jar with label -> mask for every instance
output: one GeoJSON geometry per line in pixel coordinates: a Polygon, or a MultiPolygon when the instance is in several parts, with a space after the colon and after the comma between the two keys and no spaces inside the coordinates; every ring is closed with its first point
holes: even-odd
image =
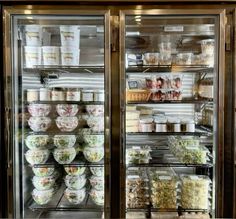
{"type": "Polygon", "coordinates": [[[139,127],[139,131],[142,132],[152,132],[153,130],[153,119],[151,118],[146,118],[144,119],[140,119],[139,127]]]}
{"type": "Polygon", "coordinates": [[[104,102],[105,97],[104,94],[104,90],[98,90],[94,91],[94,101],[100,101],[104,102]]]}
{"type": "Polygon", "coordinates": [[[63,88],[53,88],[52,93],[51,91],[52,98],[51,96],[52,101],[64,101],[65,99],[65,94],[63,88]]]}
{"type": "Polygon", "coordinates": [[[93,90],[83,90],[82,93],[82,101],[93,101],[93,93],[94,95],[93,90]]]}
{"type": "Polygon", "coordinates": [[[28,102],[37,101],[39,100],[39,93],[37,89],[27,89],[27,100],[28,102]]]}
{"type": "Polygon", "coordinates": [[[156,118],[154,122],[155,122],[156,126],[156,132],[167,132],[167,119],[164,117],[158,117],[160,118],[156,118]]]}
{"type": "Polygon", "coordinates": [[[68,88],[66,94],[66,100],[69,101],[80,101],[80,90],[77,88],[68,88]]]}
{"type": "Polygon", "coordinates": [[[180,119],[178,118],[173,117],[169,117],[168,120],[168,131],[171,132],[181,132],[181,130],[180,119]]]}
{"type": "Polygon", "coordinates": [[[40,101],[49,101],[51,99],[50,96],[50,90],[47,88],[40,88],[39,97],[40,101]]]}

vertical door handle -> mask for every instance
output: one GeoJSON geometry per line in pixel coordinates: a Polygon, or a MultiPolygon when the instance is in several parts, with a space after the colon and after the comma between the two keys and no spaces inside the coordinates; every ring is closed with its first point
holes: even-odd
{"type": "Polygon", "coordinates": [[[10,114],[10,108],[6,107],[8,108],[5,108],[6,122],[6,137],[5,135],[6,139],[7,153],[7,167],[10,168],[11,168],[12,164],[12,149],[10,143],[10,125],[11,121],[10,114]]]}

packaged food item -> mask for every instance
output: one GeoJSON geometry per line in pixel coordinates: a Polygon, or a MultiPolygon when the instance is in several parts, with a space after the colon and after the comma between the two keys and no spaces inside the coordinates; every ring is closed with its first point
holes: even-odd
{"type": "Polygon", "coordinates": [[[132,133],[139,132],[139,126],[126,126],[126,132],[128,133],[132,133]]]}
{"type": "Polygon", "coordinates": [[[183,117],[185,118],[181,118],[181,131],[184,132],[195,132],[195,122],[193,118],[187,117],[183,117]]]}
{"type": "Polygon", "coordinates": [[[198,212],[183,212],[181,216],[178,218],[183,219],[210,219],[210,215],[208,213],[198,212]]]}
{"type": "Polygon", "coordinates": [[[51,91],[47,88],[40,88],[39,93],[39,97],[40,101],[49,101],[51,98],[50,93],[51,95],[51,91]]]}
{"type": "Polygon", "coordinates": [[[104,187],[105,185],[104,181],[104,177],[95,176],[91,176],[89,180],[92,187],[93,188],[97,190],[104,191],[104,187]]]}
{"type": "Polygon", "coordinates": [[[101,176],[104,177],[104,167],[90,167],[90,170],[93,175],[101,177],[101,176]]]}
{"type": "Polygon", "coordinates": [[[50,176],[54,173],[55,167],[53,166],[47,166],[43,167],[32,167],[33,173],[36,175],[34,176],[43,177],[50,176]]]}
{"type": "Polygon", "coordinates": [[[159,53],[146,53],[142,56],[144,56],[144,65],[158,65],[159,63],[159,53]]]}
{"type": "Polygon", "coordinates": [[[192,64],[193,54],[194,53],[178,53],[176,56],[176,64],[179,65],[190,65],[192,64]]]}
{"type": "Polygon", "coordinates": [[[104,106],[102,105],[86,105],[86,110],[89,115],[97,116],[101,116],[104,115],[104,106]]]}
{"type": "Polygon", "coordinates": [[[74,135],[55,135],[53,139],[54,145],[58,148],[70,148],[74,146],[76,142],[76,136],[74,135]]]}
{"type": "Polygon", "coordinates": [[[65,132],[69,132],[73,131],[77,128],[78,124],[78,118],[74,116],[75,117],[57,117],[56,122],[57,127],[61,130],[59,131],[65,132]]]}
{"type": "Polygon", "coordinates": [[[49,142],[49,136],[47,135],[30,135],[28,136],[27,136],[25,140],[26,146],[30,149],[45,149],[49,142]]]}
{"type": "Polygon", "coordinates": [[[25,67],[28,68],[33,68],[38,65],[41,65],[41,47],[26,46],[24,47],[25,57],[25,67]]]}
{"type": "Polygon", "coordinates": [[[61,47],[60,46],[61,56],[61,61],[62,65],[67,66],[78,66],[79,64],[79,60],[80,50],[78,48],[74,47],[68,47],[70,46],[64,47],[65,46],[61,47]]]}
{"type": "Polygon", "coordinates": [[[102,160],[104,156],[104,148],[102,147],[95,147],[97,148],[91,147],[85,147],[85,150],[84,148],[83,153],[87,161],[88,160],[90,162],[98,162],[102,160]]]}
{"type": "Polygon", "coordinates": [[[181,128],[180,119],[177,117],[168,117],[167,120],[167,124],[168,122],[167,126],[168,132],[181,132],[181,128]]]}
{"type": "Polygon", "coordinates": [[[50,152],[48,151],[50,150],[28,150],[25,155],[26,160],[32,165],[37,164],[42,164],[46,163],[47,159],[48,160],[50,152]]]}
{"type": "Polygon", "coordinates": [[[214,67],[214,58],[215,60],[214,54],[212,55],[202,55],[202,61],[203,59],[202,64],[209,66],[207,67],[214,67]]]}
{"type": "Polygon", "coordinates": [[[98,147],[103,146],[104,142],[104,135],[98,135],[92,134],[94,135],[89,135],[85,134],[84,137],[85,144],[86,143],[91,147],[98,147]]]}
{"type": "Polygon", "coordinates": [[[214,53],[214,39],[205,39],[207,40],[202,40],[201,42],[201,46],[202,54],[205,55],[213,55],[214,53]]]}
{"type": "Polygon", "coordinates": [[[85,189],[76,190],[72,190],[68,188],[67,188],[64,193],[65,196],[68,201],[72,204],[77,205],[83,202],[85,198],[86,194],[86,193],[85,189]]]}
{"type": "Polygon", "coordinates": [[[137,111],[126,111],[126,118],[129,120],[134,120],[139,119],[140,112],[136,110],[137,111]]]}
{"type": "Polygon", "coordinates": [[[159,76],[154,76],[151,78],[146,78],[146,87],[149,89],[164,89],[168,88],[168,85],[169,81],[166,75],[157,75],[159,76]]]}
{"type": "Polygon", "coordinates": [[[140,115],[152,115],[153,113],[153,108],[144,106],[137,106],[137,110],[140,111],[140,115]]]}
{"type": "Polygon", "coordinates": [[[32,196],[35,202],[40,205],[44,205],[48,203],[52,198],[54,193],[54,190],[53,189],[42,191],[40,191],[36,189],[34,189],[32,193],[32,196]]]}
{"type": "Polygon", "coordinates": [[[166,92],[168,91],[164,90],[160,90],[156,91],[153,91],[150,96],[150,100],[155,101],[162,101],[166,100],[166,92]]]}
{"type": "Polygon", "coordinates": [[[72,190],[77,190],[81,189],[85,186],[86,182],[86,178],[85,175],[66,175],[65,179],[65,183],[68,188],[72,190]]]}
{"type": "Polygon", "coordinates": [[[79,176],[83,175],[85,173],[86,167],[69,166],[64,166],[64,168],[66,172],[68,175],[79,176]]]}
{"type": "Polygon", "coordinates": [[[104,102],[105,98],[104,90],[95,90],[94,93],[94,101],[99,101],[104,102]]]}
{"type": "Polygon", "coordinates": [[[187,209],[206,209],[206,211],[209,207],[208,199],[209,197],[210,185],[211,181],[210,180],[207,176],[199,175],[186,175],[182,174],[181,176],[180,174],[181,184],[181,195],[180,204],[182,208],[187,209]]]}
{"type": "Polygon", "coordinates": [[[131,211],[133,212],[127,212],[126,215],[126,219],[146,219],[146,216],[144,212],[135,212],[131,211]]]}
{"type": "Polygon", "coordinates": [[[198,95],[202,98],[213,99],[214,95],[213,80],[209,78],[210,79],[206,79],[199,81],[198,91],[198,95]]]}
{"type": "Polygon", "coordinates": [[[177,90],[181,88],[182,88],[183,75],[177,74],[171,74],[170,76],[169,74],[170,84],[170,88],[174,89],[178,89],[177,90]]]}
{"type": "Polygon", "coordinates": [[[78,105],[74,104],[57,104],[56,109],[56,110],[59,115],[59,116],[64,117],[72,117],[76,115],[78,111],[79,110],[78,105]]]}
{"type": "Polygon", "coordinates": [[[152,193],[151,197],[152,199],[152,203],[155,208],[172,209],[176,209],[177,207],[177,195],[178,179],[174,174],[169,171],[164,171],[160,170],[162,171],[156,171],[152,173],[151,180],[151,187],[152,193]]]}
{"type": "Polygon", "coordinates": [[[104,205],[104,191],[94,190],[96,189],[91,189],[90,194],[89,192],[90,196],[94,202],[96,204],[102,206],[104,205]]]}
{"type": "Polygon", "coordinates": [[[56,88],[56,87],[52,89],[51,96],[52,101],[63,101],[65,100],[65,96],[64,89],[62,88],[56,88]]]}
{"type": "Polygon", "coordinates": [[[29,102],[38,101],[39,99],[39,93],[37,89],[27,89],[27,101],[29,102]]]}
{"type": "Polygon", "coordinates": [[[77,88],[67,88],[66,95],[66,100],[69,101],[80,101],[80,90],[77,88]]]}
{"type": "Polygon", "coordinates": [[[42,45],[42,27],[39,25],[26,25],[24,29],[25,29],[25,33],[26,45],[29,46],[38,46],[38,47],[42,45]]]}
{"type": "Polygon", "coordinates": [[[209,107],[205,107],[207,108],[204,108],[202,115],[203,113],[203,121],[202,119],[203,125],[206,125],[213,126],[214,122],[214,115],[213,108],[209,107]]]}
{"type": "Polygon", "coordinates": [[[167,121],[166,117],[162,116],[158,116],[160,117],[155,117],[155,121],[154,119],[155,125],[155,131],[158,132],[167,132],[167,121]]]}
{"type": "Polygon", "coordinates": [[[156,219],[178,219],[179,217],[177,212],[152,212],[151,214],[151,218],[156,219]]]}
{"type": "Polygon", "coordinates": [[[71,148],[58,149],[54,149],[53,154],[55,160],[60,164],[69,164],[74,160],[76,156],[76,152],[75,148],[71,147],[71,148]]]}
{"type": "Polygon", "coordinates": [[[129,102],[136,102],[140,101],[140,102],[144,101],[142,102],[147,102],[149,100],[150,94],[151,94],[149,90],[143,89],[127,89],[126,92],[126,101],[129,102]]]}
{"type": "Polygon", "coordinates": [[[147,180],[137,175],[128,175],[126,181],[126,204],[127,208],[145,208],[149,203],[149,197],[148,193],[147,180]]]}
{"type": "Polygon", "coordinates": [[[53,46],[44,46],[42,47],[43,57],[43,64],[47,66],[48,64],[48,66],[53,65],[59,65],[60,63],[60,58],[59,60],[60,52],[59,47],[53,46]]]}
{"type": "Polygon", "coordinates": [[[56,178],[52,175],[53,176],[48,176],[42,177],[34,176],[32,180],[33,184],[36,189],[41,191],[44,190],[48,190],[53,188],[55,183],[56,178]]]}
{"type": "Polygon", "coordinates": [[[62,25],[61,24],[60,29],[61,45],[64,46],[69,46],[75,48],[79,48],[80,40],[80,33],[79,26],[75,25],[62,25]]]}
{"type": "Polygon", "coordinates": [[[142,163],[149,163],[149,161],[151,158],[150,151],[151,153],[151,148],[147,146],[143,147],[138,146],[134,146],[134,147],[127,149],[126,150],[126,162],[129,163],[137,164],[142,163]]]}
{"type": "Polygon", "coordinates": [[[49,112],[50,114],[51,109],[51,105],[47,104],[29,104],[27,108],[28,108],[28,112],[32,115],[30,116],[41,117],[48,116],[49,112]]]}
{"type": "Polygon", "coordinates": [[[95,91],[91,90],[82,90],[82,101],[89,102],[94,100],[94,96],[93,98],[94,93],[93,92],[95,91]]]}
{"type": "Polygon", "coordinates": [[[160,53],[160,57],[159,64],[162,65],[171,65],[172,63],[172,58],[171,54],[160,53]]]}
{"type": "Polygon", "coordinates": [[[87,123],[89,127],[90,127],[93,132],[100,132],[104,131],[104,117],[102,116],[89,116],[87,119],[87,123]]]}
{"type": "Polygon", "coordinates": [[[198,55],[193,55],[193,57],[192,64],[195,65],[202,65],[203,63],[203,59],[202,54],[196,54],[198,55]]]}
{"type": "Polygon", "coordinates": [[[143,65],[143,55],[141,54],[126,54],[126,62],[128,65],[129,66],[136,65],[138,66],[143,65]]]}
{"type": "Polygon", "coordinates": [[[31,129],[36,132],[44,132],[48,130],[48,129],[51,125],[51,119],[48,117],[30,117],[30,120],[29,118],[28,123],[31,129]]]}
{"type": "Polygon", "coordinates": [[[152,132],[153,130],[153,125],[154,127],[153,122],[153,118],[147,118],[143,119],[140,119],[139,124],[139,132],[152,132]]]}

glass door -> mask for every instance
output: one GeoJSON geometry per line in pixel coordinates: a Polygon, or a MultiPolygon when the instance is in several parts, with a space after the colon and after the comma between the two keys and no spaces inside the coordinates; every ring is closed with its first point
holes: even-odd
{"type": "Polygon", "coordinates": [[[7,120],[9,125],[8,129],[9,133],[8,150],[12,152],[13,183],[13,217],[20,218],[44,217],[49,218],[101,218],[105,214],[107,218],[109,214],[109,155],[109,47],[109,11],[104,11],[48,10],[35,11],[31,10],[23,10],[5,9],[6,76],[8,93],[6,97],[6,105],[11,111],[7,120]]]}
{"type": "Polygon", "coordinates": [[[120,35],[121,39],[121,92],[122,98],[121,103],[124,109],[122,117],[123,159],[123,165],[125,170],[123,182],[125,189],[123,193],[124,207],[126,214],[126,218],[177,218],[208,218],[220,215],[222,191],[222,165],[223,161],[221,156],[223,149],[223,95],[224,73],[224,11],[164,10],[130,11],[121,11],[120,35]]]}

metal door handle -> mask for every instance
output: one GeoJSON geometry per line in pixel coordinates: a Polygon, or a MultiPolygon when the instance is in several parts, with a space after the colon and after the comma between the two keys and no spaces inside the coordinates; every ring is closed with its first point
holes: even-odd
{"type": "Polygon", "coordinates": [[[11,120],[10,115],[10,108],[6,107],[8,108],[5,108],[6,118],[6,137],[7,153],[7,167],[10,168],[11,168],[12,164],[12,149],[10,143],[10,124],[11,120]]]}

